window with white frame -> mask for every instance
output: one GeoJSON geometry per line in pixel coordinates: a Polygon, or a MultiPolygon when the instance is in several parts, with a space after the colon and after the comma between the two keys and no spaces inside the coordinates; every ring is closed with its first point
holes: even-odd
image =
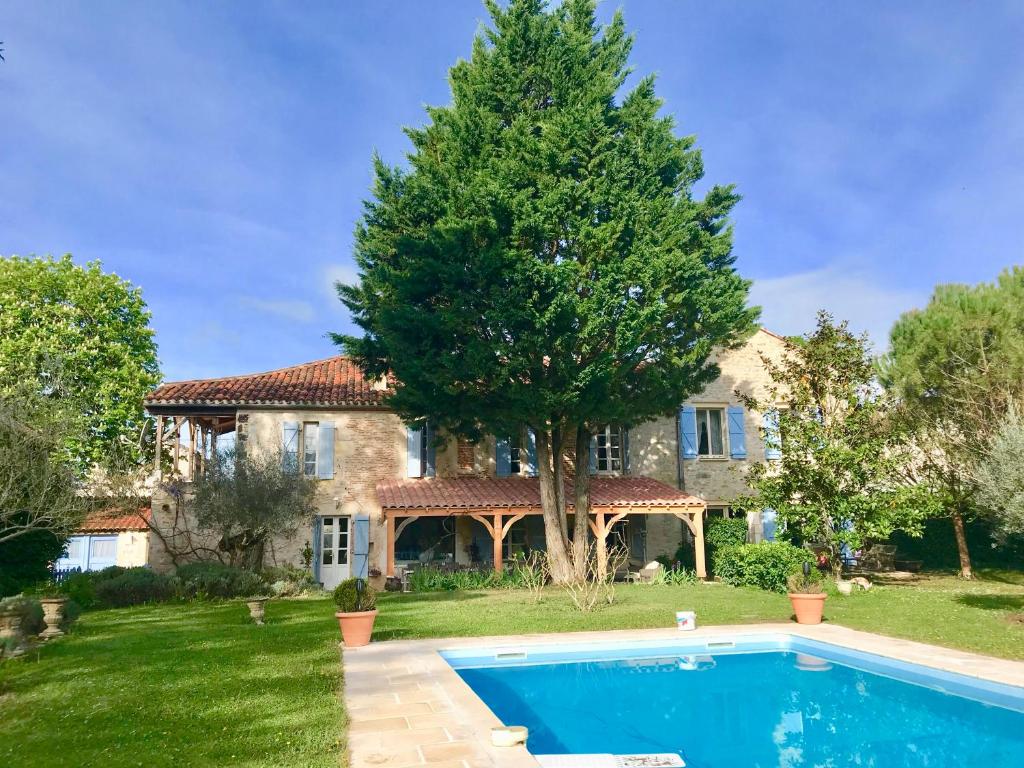
{"type": "Polygon", "coordinates": [[[720,407],[696,407],[696,420],[698,445],[697,456],[706,457],[724,457],[726,453],[726,420],[725,409],[720,407]]]}
{"type": "Polygon", "coordinates": [[[610,425],[606,425],[596,433],[595,456],[596,472],[621,472],[623,468],[623,435],[621,427],[610,425]]]}
{"type": "Polygon", "coordinates": [[[302,453],[303,461],[303,472],[306,476],[313,477],[317,475],[319,433],[319,426],[318,422],[304,422],[302,432],[302,441],[303,449],[302,453]]]}

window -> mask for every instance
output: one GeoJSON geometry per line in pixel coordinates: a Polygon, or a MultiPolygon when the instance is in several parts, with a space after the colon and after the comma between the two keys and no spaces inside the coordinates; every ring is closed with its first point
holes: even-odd
{"type": "Polygon", "coordinates": [[[521,474],[524,455],[523,454],[522,441],[520,434],[514,434],[509,438],[510,460],[509,474],[513,475],[517,475],[521,474]]]}
{"type": "Polygon", "coordinates": [[[606,425],[603,429],[597,432],[595,448],[595,464],[597,472],[620,472],[623,468],[623,449],[622,429],[616,426],[606,425]]]}
{"type": "Polygon", "coordinates": [[[706,510],[708,517],[735,518],[742,519],[746,517],[746,513],[742,510],[734,509],[728,506],[723,505],[717,506],[708,506],[706,510]]]}
{"type": "Polygon", "coordinates": [[[705,457],[725,457],[725,410],[721,408],[697,408],[696,413],[698,448],[698,455],[705,457]]]}
{"type": "Polygon", "coordinates": [[[334,541],[334,518],[326,517],[323,519],[322,540],[322,565],[333,565],[335,552],[334,541]]]}
{"type": "Polygon", "coordinates": [[[316,422],[307,422],[303,424],[302,436],[303,446],[303,472],[306,476],[315,477],[317,474],[319,431],[319,424],[316,422]]]}

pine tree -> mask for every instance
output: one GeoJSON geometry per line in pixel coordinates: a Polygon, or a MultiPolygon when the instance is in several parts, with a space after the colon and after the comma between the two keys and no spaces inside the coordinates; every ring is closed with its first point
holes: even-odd
{"type": "MultiPolygon", "coordinates": [[[[552,10],[539,0],[513,0],[506,8],[487,2],[492,24],[476,37],[469,61],[460,61],[450,70],[451,104],[428,109],[428,125],[406,131],[413,145],[408,168],[391,167],[375,157],[376,182],[357,231],[355,255],[361,283],[338,289],[364,336],[334,336],[371,376],[391,371],[400,382],[389,404],[408,422],[427,419],[453,433],[475,438],[529,427],[535,431],[547,545],[555,579],[570,579],[562,474],[565,454],[575,448],[577,509],[589,509],[588,463],[591,432],[609,421],[636,423],[671,412],[718,374],[708,357],[714,348],[735,344],[751,331],[758,312],[746,306],[748,283],[735,272],[727,216],[739,198],[731,186],[714,186],[699,200],[691,193],[704,168],[693,138],[675,136],[673,119],[660,115],[652,77],[644,78],[623,95],[632,40],[619,13],[604,29],[596,23],[593,0],[568,0],[552,10]]],[[[586,515],[576,515],[576,531],[586,534],[586,515]]]]}

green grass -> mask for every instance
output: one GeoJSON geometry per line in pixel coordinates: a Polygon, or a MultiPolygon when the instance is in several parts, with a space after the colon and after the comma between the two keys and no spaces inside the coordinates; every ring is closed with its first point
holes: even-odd
{"type": "Polygon", "coordinates": [[[327,600],[274,602],[267,606],[267,625],[253,626],[244,602],[203,605],[164,605],[85,613],[73,634],[21,659],[0,664],[0,766],[146,766],[339,766],[343,749],[343,717],[339,696],[341,674],[338,650],[338,629],[327,600]]]}
{"type": "MultiPolygon", "coordinates": [[[[558,590],[550,587],[541,603],[534,603],[523,591],[433,593],[381,596],[375,639],[470,636],[672,626],[676,609],[695,609],[699,624],[720,624],[787,621],[791,615],[788,597],[756,590],[701,584],[686,586],[621,585],[616,588],[616,603],[589,614],[573,611],[558,590]]],[[[1024,624],[1012,620],[1013,614],[1024,611],[1024,573],[988,571],[971,583],[952,576],[927,575],[909,584],[876,584],[872,590],[845,597],[832,594],[825,607],[825,620],[853,628],[1015,659],[1024,659],[1024,624]]]]}
{"type": "MultiPolygon", "coordinates": [[[[268,605],[266,627],[252,626],[243,603],[168,605],[85,613],[73,634],[21,660],[0,664],[0,766],[103,766],[336,766],[343,763],[344,716],[339,697],[338,632],[329,600],[274,601],[268,605]]],[[[718,585],[664,586],[618,586],[616,604],[585,615],[572,610],[559,590],[549,588],[542,603],[534,603],[527,593],[511,591],[382,595],[375,639],[442,637],[672,626],[676,609],[695,609],[700,624],[786,621],[791,614],[786,596],[718,585]]],[[[832,595],[825,606],[827,620],[855,628],[1010,658],[1024,659],[1024,625],[1013,618],[1024,610],[1024,573],[986,572],[973,584],[948,576],[927,576],[915,584],[883,585],[847,598],[832,595]]]]}

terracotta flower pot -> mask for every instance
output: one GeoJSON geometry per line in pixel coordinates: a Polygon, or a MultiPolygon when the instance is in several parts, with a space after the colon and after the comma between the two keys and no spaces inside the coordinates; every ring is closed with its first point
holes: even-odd
{"type": "Polygon", "coordinates": [[[797,624],[820,624],[822,619],[824,605],[826,598],[826,594],[788,593],[797,624]]]}
{"type": "Polygon", "coordinates": [[[359,647],[367,645],[370,641],[377,612],[377,609],[369,611],[353,612],[337,612],[335,615],[338,620],[345,647],[359,647]]]}
{"type": "Polygon", "coordinates": [[[45,629],[41,632],[40,637],[45,640],[58,637],[64,634],[59,625],[63,616],[64,607],[68,599],[61,597],[57,598],[42,598],[40,602],[44,612],[44,617],[45,629]]]}

